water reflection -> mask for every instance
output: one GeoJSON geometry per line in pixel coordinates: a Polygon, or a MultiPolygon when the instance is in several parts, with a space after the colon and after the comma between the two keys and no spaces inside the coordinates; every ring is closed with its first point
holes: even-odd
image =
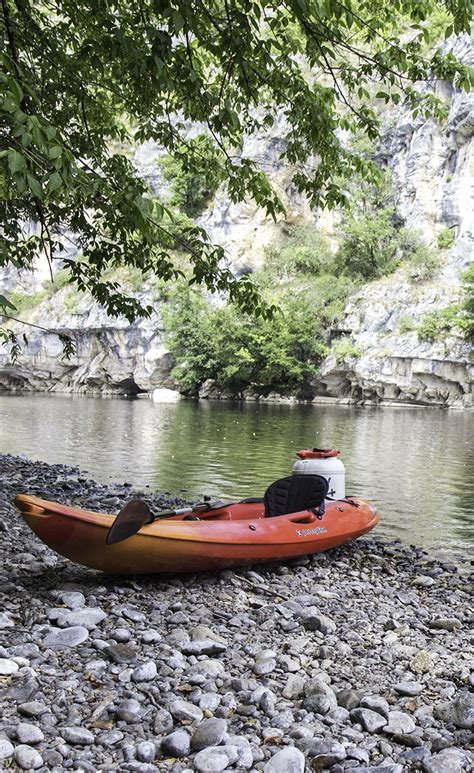
{"type": "Polygon", "coordinates": [[[474,537],[474,458],[473,435],[474,413],[408,408],[360,408],[345,406],[304,406],[181,402],[157,405],[145,399],[127,400],[37,395],[15,396],[0,396],[0,451],[56,462],[78,465],[99,480],[129,481],[138,486],[198,496],[205,494],[233,497],[260,495],[271,481],[290,472],[296,449],[314,445],[340,447],[346,467],[347,491],[370,498],[378,504],[384,517],[378,533],[431,547],[465,547],[474,537]]]}

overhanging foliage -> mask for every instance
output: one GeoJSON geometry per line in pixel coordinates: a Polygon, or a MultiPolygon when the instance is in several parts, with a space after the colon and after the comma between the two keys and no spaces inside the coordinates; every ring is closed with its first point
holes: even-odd
{"type": "MultiPolygon", "coordinates": [[[[159,142],[172,157],[177,153],[190,169],[205,164],[203,146],[189,141],[188,124],[197,122],[212,140],[212,164],[219,158],[232,202],[251,196],[273,218],[284,210],[269,182],[264,168],[241,154],[243,135],[270,130],[277,116],[285,116],[285,158],[294,167],[294,184],[317,206],[343,205],[346,197],[341,182],[356,173],[369,180],[377,172],[368,160],[349,151],[342,135],[350,132],[376,137],[379,123],[371,99],[397,103],[405,99],[415,111],[442,111],[432,93],[413,88],[416,81],[446,79],[467,88],[469,74],[450,54],[425,56],[426,21],[435,7],[446,9],[446,34],[468,30],[471,14],[468,0],[383,0],[374,4],[371,0],[278,0],[137,0],[0,0],[1,53],[0,58],[0,265],[30,269],[37,253],[46,254],[50,261],[61,257],[67,240],[73,239],[82,257],[65,261],[73,283],[89,293],[113,315],[123,314],[131,320],[151,311],[103,276],[108,269],[125,264],[170,280],[180,274],[172,259],[177,237],[170,213],[148,189],[121,148],[130,143],[159,142]]],[[[190,225],[181,236],[190,258],[192,281],[227,293],[245,309],[264,313],[257,291],[247,276],[237,281],[225,266],[223,250],[210,243],[203,229],[190,225]]],[[[8,314],[8,300],[0,295],[0,304],[8,314]]]]}

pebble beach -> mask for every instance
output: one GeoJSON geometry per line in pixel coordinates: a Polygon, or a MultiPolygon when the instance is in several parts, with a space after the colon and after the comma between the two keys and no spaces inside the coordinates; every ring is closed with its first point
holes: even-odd
{"type": "Polygon", "coordinates": [[[24,492],[98,511],[116,513],[130,497],[145,497],[157,510],[184,503],[168,494],[134,490],[130,482],[100,485],[78,469],[0,455],[0,770],[77,771],[104,773],[119,771],[189,773],[213,773],[226,770],[289,773],[316,771],[371,773],[464,773],[474,768],[474,614],[472,600],[474,581],[468,558],[450,563],[414,546],[378,540],[376,533],[329,552],[279,564],[201,575],[111,577],[76,565],[55,554],[35,537],[11,503],[16,493],[24,492]]]}

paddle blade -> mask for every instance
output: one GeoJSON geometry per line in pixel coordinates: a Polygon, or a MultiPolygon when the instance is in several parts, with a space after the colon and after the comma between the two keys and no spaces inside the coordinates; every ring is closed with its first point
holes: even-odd
{"type": "Polygon", "coordinates": [[[154,517],[147,503],[142,500],[135,499],[129,501],[118,514],[109,531],[106,538],[106,543],[110,545],[124,540],[135,534],[145,525],[153,522],[154,517]]]}

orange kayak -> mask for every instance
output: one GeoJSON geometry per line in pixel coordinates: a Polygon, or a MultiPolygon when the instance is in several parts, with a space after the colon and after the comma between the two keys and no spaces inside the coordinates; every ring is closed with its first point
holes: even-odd
{"type": "Polygon", "coordinates": [[[34,533],[47,545],[61,555],[81,565],[113,574],[146,574],[208,571],[286,559],[327,550],[365,534],[377,525],[380,516],[374,506],[358,498],[327,503],[325,515],[320,519],[310,510],[272,517],[265,517],[263,503],[240,503],[227,505],[202,514],[200,520],[186,520],[183,515],[173,516],[142,527],[138,533],[123,541],[107,546],[105,539],[112,522],[111,516],[51,502],[30,495],[18,494],[14,503],[34,533]]]}

